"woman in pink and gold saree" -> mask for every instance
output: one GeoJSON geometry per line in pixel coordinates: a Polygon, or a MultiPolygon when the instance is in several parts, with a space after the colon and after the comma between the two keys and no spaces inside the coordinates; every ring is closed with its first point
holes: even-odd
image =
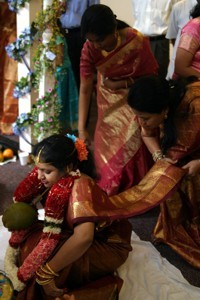
{"type": "MultiPolygon", "coordinates": [[[[171,179],[178,184],[171,190],[172,194],[167,196],[165,189],[160,190],[160,214],[157,223],[153,232],[153,239],[157,242],[164,242],[180,255],[188,262],[196,268],[200,268],[200,162],[200,81],[196,78],[189,78],[183,85],[176,82],[174,86],[169,87],[168,82],[159,82],[158,78],[152,76],[138,80],[130,90],[128,101],[134,112],[136,114],[141,125],[141,132],[143,139],[149,150],[152,154],[154,161],[162,161],[166,160],[173,165],[181,167],[185,174],[181,181],[177,180],[176,173],[172,171],[170,175],[171,179]],[[147,99],[151,105],[147,106],[147,99]]],[[[158,175],[159,170],[159,166],[155,167],[148,172],[148,176],[158,175]]],[[[164,180],[162,175],[160,181],[164,180]]]]}
{"type": "Polygon", "coordinates": [[[97,100],[98,115],[94,138],[94,153],[95,163],[98,175],[98,185],[109,195],[114,195],[138,183],[144,176],[152,164],[151,158],[141,138],[139,126],[137,119],[127,103],[127,96],[129,88],[136,78],[150,74],[155,74],[158,68],[157,64],[150,49],[149,42],[143,35],[123,22],[118,20],[109,7],[100,4],[89,7],[85,12],[83,16],[81,26],[83,36],[87,38],[82,51],[81,62],[80,66],[81,80],[79,103],[79,124],[78,122],[79,137],[85,140],[90,140],[86,127],[91,96],[93,89],[94,78],[97,71],[97,90],[96,94],[97,100]]]}
{"type": "Polygon", "coordinates": [[[174,77],[181,76],[186,78],[190,76],[194,76],[199,77],[200,75],[200,46],[199,48],[200,42],[200,1],[196,1],[198,2],[191,12],[190,15],[192,19],[184,26],[181,32],[181,35],[177,50],[175,62],[175,72],[174,77]]]}

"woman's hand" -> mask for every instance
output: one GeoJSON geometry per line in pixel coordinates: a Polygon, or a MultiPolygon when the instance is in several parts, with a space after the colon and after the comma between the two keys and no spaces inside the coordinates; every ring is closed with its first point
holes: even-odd
{"type": "Polygon", "coordinates": [[[104,81],[104,86],[109,89],[113,90],[117,90],[118,89],[117,82],[117,81],[112,80],[108,78],[105,78],[104,81]]]}
{"type": "Polygon", "coordinates": [[[127,82],[126,78],[125,80],[114,80],[107,78],[105,78],[104,81],[104,85],[105,87],[115,91],[116,90],[124,88],[128,88],[127,82]]]}
{"type": "Polygon", "coordinates": [[[83,140],[86,144],[86,145],[90,146],[91,144],[91,139],[87,130],[78,130],[78,134],[79,138],[83,140]]]}
{"type": "Polygon", "coordinates": [[[178,161],[179,160],[174,160],[170,158],[166,157],[164,157],[164,161],[165,160],[170,163],[172,164],[176,164],[178,161]]]}
{"type": "Polygon", "coordinates": [[[134,83],[134,79],[130,77],[124,79],[118,80],[113,80],[107,77],[106,77],[103,82],[103,83],[105,87],[110,89],[112,90],[116,90],[124,88],[127,89],[134,83]]]}
{"type": "Polygon", "coordinates": [[[200,172],[200,160],[193,160],[191,161],[182,167],[182,168],[187,170],[188,171],[188,175],[193,176],[194,176],[198,173],[200,172]]]}
{"type": "Polygon", "coordinates": [[[74,295],[68,296],[70,295],[65,294],[61,297],[63,298],[58,298],[58,297],[54,300],[75,300],[75,299],[74,295]]]}
{"type": "Polygon", "coordinates": [[[56,297],[61,297],[66,293],[66,289],[60,289],[56,287],[54,279],[53,278],[51,282],[47,284],[42,286],[44,291],[46,295],[56,297]]]}

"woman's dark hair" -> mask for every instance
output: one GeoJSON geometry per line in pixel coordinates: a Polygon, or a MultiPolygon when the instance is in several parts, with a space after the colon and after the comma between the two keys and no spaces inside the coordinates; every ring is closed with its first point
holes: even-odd
{"type": "Polygon", "coordinates": [[[190,13],[190,15],[192,18],[196,18],[200,16],[200,0],[197,0],[197,3],[193,8],[190,13]]]}
{"type": "Polygon", "coordinates": [[[68,165],[72,164],[74,169],[78,168],[81,172],[86,174],[93,178],[96,178],[94,163],[92,155],[88,149],[88,159],[83,161],[79,161],[78,154],[73,141],[69,138],[63,135],[59,134],[55,134],[51,136],[46,138],[34,146],[32,153],[35,157],[39,157],[39,161],[43,163],[49,163],[56,168],[61,170],[65,169],[68,165]]]}
{"type": "Polygon", "coordinates": [[[129,25],[122,21],[116,19],[116,17],[113,12],[108,6],[101,4],[97,4],[95,5],[91,5],[91,6],[87,8],[82,17],[81,24],[81,34],[84,39],[88,33],[91,33],[99,37],[103,38],[110,34],[111,34],[117,29],[122,29],[128,27],[129,27],[129,25]]]}
{"type": "Polygon", "coordinates": [[[167,119],[164,120],[164,134],[161,146],[164,153],[172,146],[175,144],[177,137],[176,129],[174,121],[175,114],[177,107],[181,100],[185,92],[185,88],[186,82],[183,82],[183,80],[178,80],[172,83],[153,75],[154,76],[150,76],[142,77],[135,82],[130,89],[128,95],[128,104],[134,109],[140,112],[144,112],[152,114],[158,114],[162,112],[168,108],[168,112],[167,119]]]}

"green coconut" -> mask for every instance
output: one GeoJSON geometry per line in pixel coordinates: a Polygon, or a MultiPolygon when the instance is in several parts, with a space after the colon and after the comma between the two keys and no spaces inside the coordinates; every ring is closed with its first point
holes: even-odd
{"type": "Polygon", "coordinates": [[[37,213],[36,209],[29,204],[27,203],[21,202],[17,202],[12,204],[5,210],[5,211],[2,217],[2,219],[3,225],[11,231],[14,230],[19,230],[28,228],[29,226],[33,224],[33,222],[37,220],[37,213]]]}

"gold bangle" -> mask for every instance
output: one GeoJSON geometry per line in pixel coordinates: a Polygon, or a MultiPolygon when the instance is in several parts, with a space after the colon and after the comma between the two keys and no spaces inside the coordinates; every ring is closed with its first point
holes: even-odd
{"type": "Polygon", "coordinates": [[[45,266],[51,273],[52,274],[57,277],[59,276],[59,274],[53,271],[51,267],[50,267],[48,263],[46,263],[45,266]]]}
{"type": "MultiPolygon", "coordinates": [[[[46,276],[51,276],[52,277],[53,276],[55,275],[51,273],[53,272],[48,271],[48,270],[45,266],[41,266],[36,272],[36,274],[37,274],[42,277],[44,277],[42,275],[46,276]]],[[[49,278],[51,278],[49,277],[47,277],[49,278]]]]}
{"type": "Polygon", "coordinates": [[[54,275],[49,273],[43,272],[43,270],[41,268],[40,266],[40,269],[36,271],[36,275],[39,277],[49,279],[54,277],[54,275]],[[41,269],[42,271],[41,273],[41,269]]]}
{"type": "Polygon", "coordinates": [[[59,274],[53,271],[51,267],[50,267],[48,263],[45,263],[47,264],[41,266],[36,272],[36,282],[41,285],[45,285],[52,281],[55,278],[53,277],[58,277],[59,275],[59,274]]]}
{"type": "Polygon", "coordinates": [[[48,270],[45,265],[43,266],[41,266],[40,269],[43,273],[51,275],[53,274],[49,271],[48,270]]]}
{"type": "Polygon", "coordinates": [[[44,278],[52,278],[52,275],[51,274],[41,273],[40,270],[37,270],[36,273],[37,276],[44,278]]]}
{"type": "Polygon", "coordinates": [[[36,277],[36,282],[40,285],[45,285],[49,283],[53,280],[53,278],[46,280],[40,280],[37,278],[36,277]]]}

